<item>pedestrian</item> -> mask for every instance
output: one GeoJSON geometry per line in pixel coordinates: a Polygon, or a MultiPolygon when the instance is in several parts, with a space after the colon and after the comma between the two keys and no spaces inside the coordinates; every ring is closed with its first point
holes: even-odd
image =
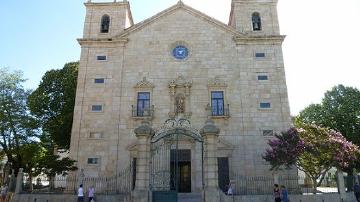
{"type": "Polygon", "coordinates": [[[289,202],[288,195],[288,191],[284,185],[282,185],[281,188],[281,196],[282,202],[289,202]]]}
{"type": "Polygon", "coordinates": [[[81,183],[78,189],[78,202],[84,202],[84,193],[83,186],[81,183]]]}
{"type": "Polygon", "coordinates": [[[354,186],[354,191],[355,197],[357,201],[358,202],[360,202],[360,186],[358,182],[356,182],[354,186]]]}
{"type": "Polygon", "coordinates": [[[275,202],[281,202],[281,195],[280,191],[279,186],[278,184],[274,184],[274,188],[273,193],[275,200],[275,202]]]}
{"type": "Polygon", "coordinates": [[[7,184],[4,184],[1,188],[1,194],[0,192],[1,198],[1,202],[5,202],[6,200],[8,189],[8,188],[7,184]]]}
{"type": "Polygon", "coordinates": [[[88,201],[91,202],[95,202],[94,198],[94,194],[95,190],[93,185],[91,185],[88,190],[88,201]]]}

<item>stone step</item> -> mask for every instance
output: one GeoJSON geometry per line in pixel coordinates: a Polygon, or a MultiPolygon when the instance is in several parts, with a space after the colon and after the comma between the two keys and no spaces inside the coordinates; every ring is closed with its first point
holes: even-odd
{"type": "Polygon", "coordinates": [[[178,193],[178,202],[202,202],[202,194],[200,193],[178,193]]]}

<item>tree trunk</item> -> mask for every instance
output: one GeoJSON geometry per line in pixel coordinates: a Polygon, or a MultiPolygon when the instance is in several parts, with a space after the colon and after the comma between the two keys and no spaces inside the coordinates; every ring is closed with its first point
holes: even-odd
{"type": "Polygon", "coordinates": [[[313,193],[316,194],[317,192],[317,180],[316,182],[317,178],[310,178],[312,179],[312,183],[313,187],[312,186],[313,190],[313,193]]]}
{"type": "Polygon", "coordinates": [[[49,176],[49,190],[51,191],[55,189],[55,176],[49,176]]]}
{"type": "Polygon", "coordinates": [[[32,172],[29,172],[29,184],[30,182],[29,187],[29,191],[32,192],[33,191],[33,187],[32,178],[33,180],[32,172]]]}

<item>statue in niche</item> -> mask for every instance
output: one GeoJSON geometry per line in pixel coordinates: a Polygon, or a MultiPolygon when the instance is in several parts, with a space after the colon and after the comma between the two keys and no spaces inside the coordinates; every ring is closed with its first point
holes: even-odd
{"type": "Polygon", "coordinates": [[[175,109],[176,114],[180,114],[185,113],[185,98],[182,96],[177,96],[176,99],[175,103],[176,111],[175,109]]]}

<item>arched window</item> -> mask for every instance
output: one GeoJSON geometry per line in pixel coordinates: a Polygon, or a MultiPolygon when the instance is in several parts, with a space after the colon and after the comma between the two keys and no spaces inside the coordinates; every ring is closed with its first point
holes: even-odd
{"type": "Polygon", "coordinates": [[[108,15],[104,15],[103,17],[102,15],[101,22],[101,33],[107,33],[109,32],[110,24],[110,17],[108,15]]]}
{"type": "Polygon", "coordinates": [[[252,19],[253,31],[260,31],[261,29],[261,21],[260,14],[256,12],[252,14],[252,19]]]}

